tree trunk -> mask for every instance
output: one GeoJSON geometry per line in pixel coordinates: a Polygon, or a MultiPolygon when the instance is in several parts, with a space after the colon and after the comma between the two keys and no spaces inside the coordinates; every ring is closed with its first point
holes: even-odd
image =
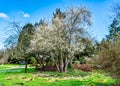
{"type": "Polygon", "coordinates": [[[60,64],[60,72],[64,72],[64,64],[63,60],[62,51],[61,53],[60,64]]]}
{"type": "Polygon", "coordinates": [[[61,64],[58,64],[56,63],[57,70],[60,72],[67,72],[68,64],[70,62],[67,62],[63,64],[65,65],[61,66],[61,64]]]}
{"type": "Polygon", "coordinates": [[[64,72],[67,72],[69,62],[68,57],[65,58],[64,69],[63,67],[64,72]]]}
{"type": "Polygon", "coordinates": [[[73,60],[71,58],[70,61],[68,64],[70,67],[71,70],[73,68],[72,63],[73,60]]]}
{"type": "Polygon", "coordinates": [[[67,72],[68,67],[68,63],[69,63],[70,62],[65,63],[64,68],[64,72],[67,72]]]}
{"type": "Polygon", "coordinates": [[[27,71],[28,59],[29,58],[25,57],[25,73],[27,73],[27,71]]]}
{"type": "Polygon", "coordinates": [[[60,64],[59,66],[60,72],[64,72],[63,67],[64,69],[63,65],[60,64]]]}
{"type": "Polygon", "coordinates": [[[55,63],[58,71],[60,72],[59,66],[56,61],[55,63]]]}

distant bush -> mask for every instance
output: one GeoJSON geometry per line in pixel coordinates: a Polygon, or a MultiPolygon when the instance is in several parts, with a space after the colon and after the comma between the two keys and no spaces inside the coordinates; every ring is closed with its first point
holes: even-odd
{"type": "Polygon", "coordinates": [[[104,42],[103,41],[99,47],[98,54],[96,58],[95,58],[93,62],[99,65],[101,65],[102,69],[106,70],[110,72],[113,72],[114,74],[114,76],[119,77],[120,77],[119,75],[120,73],[120,43],[118,42],[117,42],[113,44],[109,42],[105,41],[104,42]]]}
{"type": "Polygon", "coordinates": [[[4,64],[8,62],[8,56],[9,56],[7,52],[8,51],[3,50],[5,51],[1,50],[0,51],[0,64],[4,64]]]}
{"type": "Polygon", "coordinates": [[[7,59],[5,58],[1,58],[0,60],[0,64],[4,64],[7,63],[7,59]]]}

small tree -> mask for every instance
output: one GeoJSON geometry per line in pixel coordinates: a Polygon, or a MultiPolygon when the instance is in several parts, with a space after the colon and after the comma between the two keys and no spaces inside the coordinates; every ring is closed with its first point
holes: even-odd
{"type": "Polygon", "coordinates": [[[113,44],[108,41],[104,40],[104,42],[103,40],[100,46],[99,45],[98,56],[95,60],[97,64],[101,65],[103,69],[109,71],[109,72],[113,72],[115,76],[116,74],[118,76],[120,74],[119,69],[120,71],[120,50],[119,46],[120,42],[118,41],[114,44],[113,44]]]}
{"type": "Polygon", "coordinates": [[[18,41],[17,47],[19,54],[20,52],[21,58],[24,58],[25,60],[25,74],[27,71],[28,57],[30,56],[30,52],[29,47],[30,49],[30,43],[34,30],[34,26],[31,24],[26,24],[23,28],[19,36],[18,41]]]}

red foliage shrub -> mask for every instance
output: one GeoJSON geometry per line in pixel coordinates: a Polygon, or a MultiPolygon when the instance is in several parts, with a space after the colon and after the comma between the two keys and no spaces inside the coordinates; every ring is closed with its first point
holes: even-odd
{"type": "Polygon", "coordinates": [[[93,65],[91,64],[73,64],[73,67],[76,69],[84,71],[89,71],[93,70],[93,65]]]}

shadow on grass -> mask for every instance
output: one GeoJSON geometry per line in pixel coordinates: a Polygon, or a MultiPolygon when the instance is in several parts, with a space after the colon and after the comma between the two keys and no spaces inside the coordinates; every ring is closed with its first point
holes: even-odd
{"type": "MultiPolygon", "coordinates": [[[[13,68],[15,69],[10,69],[0,70],[0,73],[24,73],[25,71],[25,69],[23,68],[13,68]]],[[[35,72],[35,68],[29,68],[27,69],[28,73],[30,73],[35,72]]]]}

